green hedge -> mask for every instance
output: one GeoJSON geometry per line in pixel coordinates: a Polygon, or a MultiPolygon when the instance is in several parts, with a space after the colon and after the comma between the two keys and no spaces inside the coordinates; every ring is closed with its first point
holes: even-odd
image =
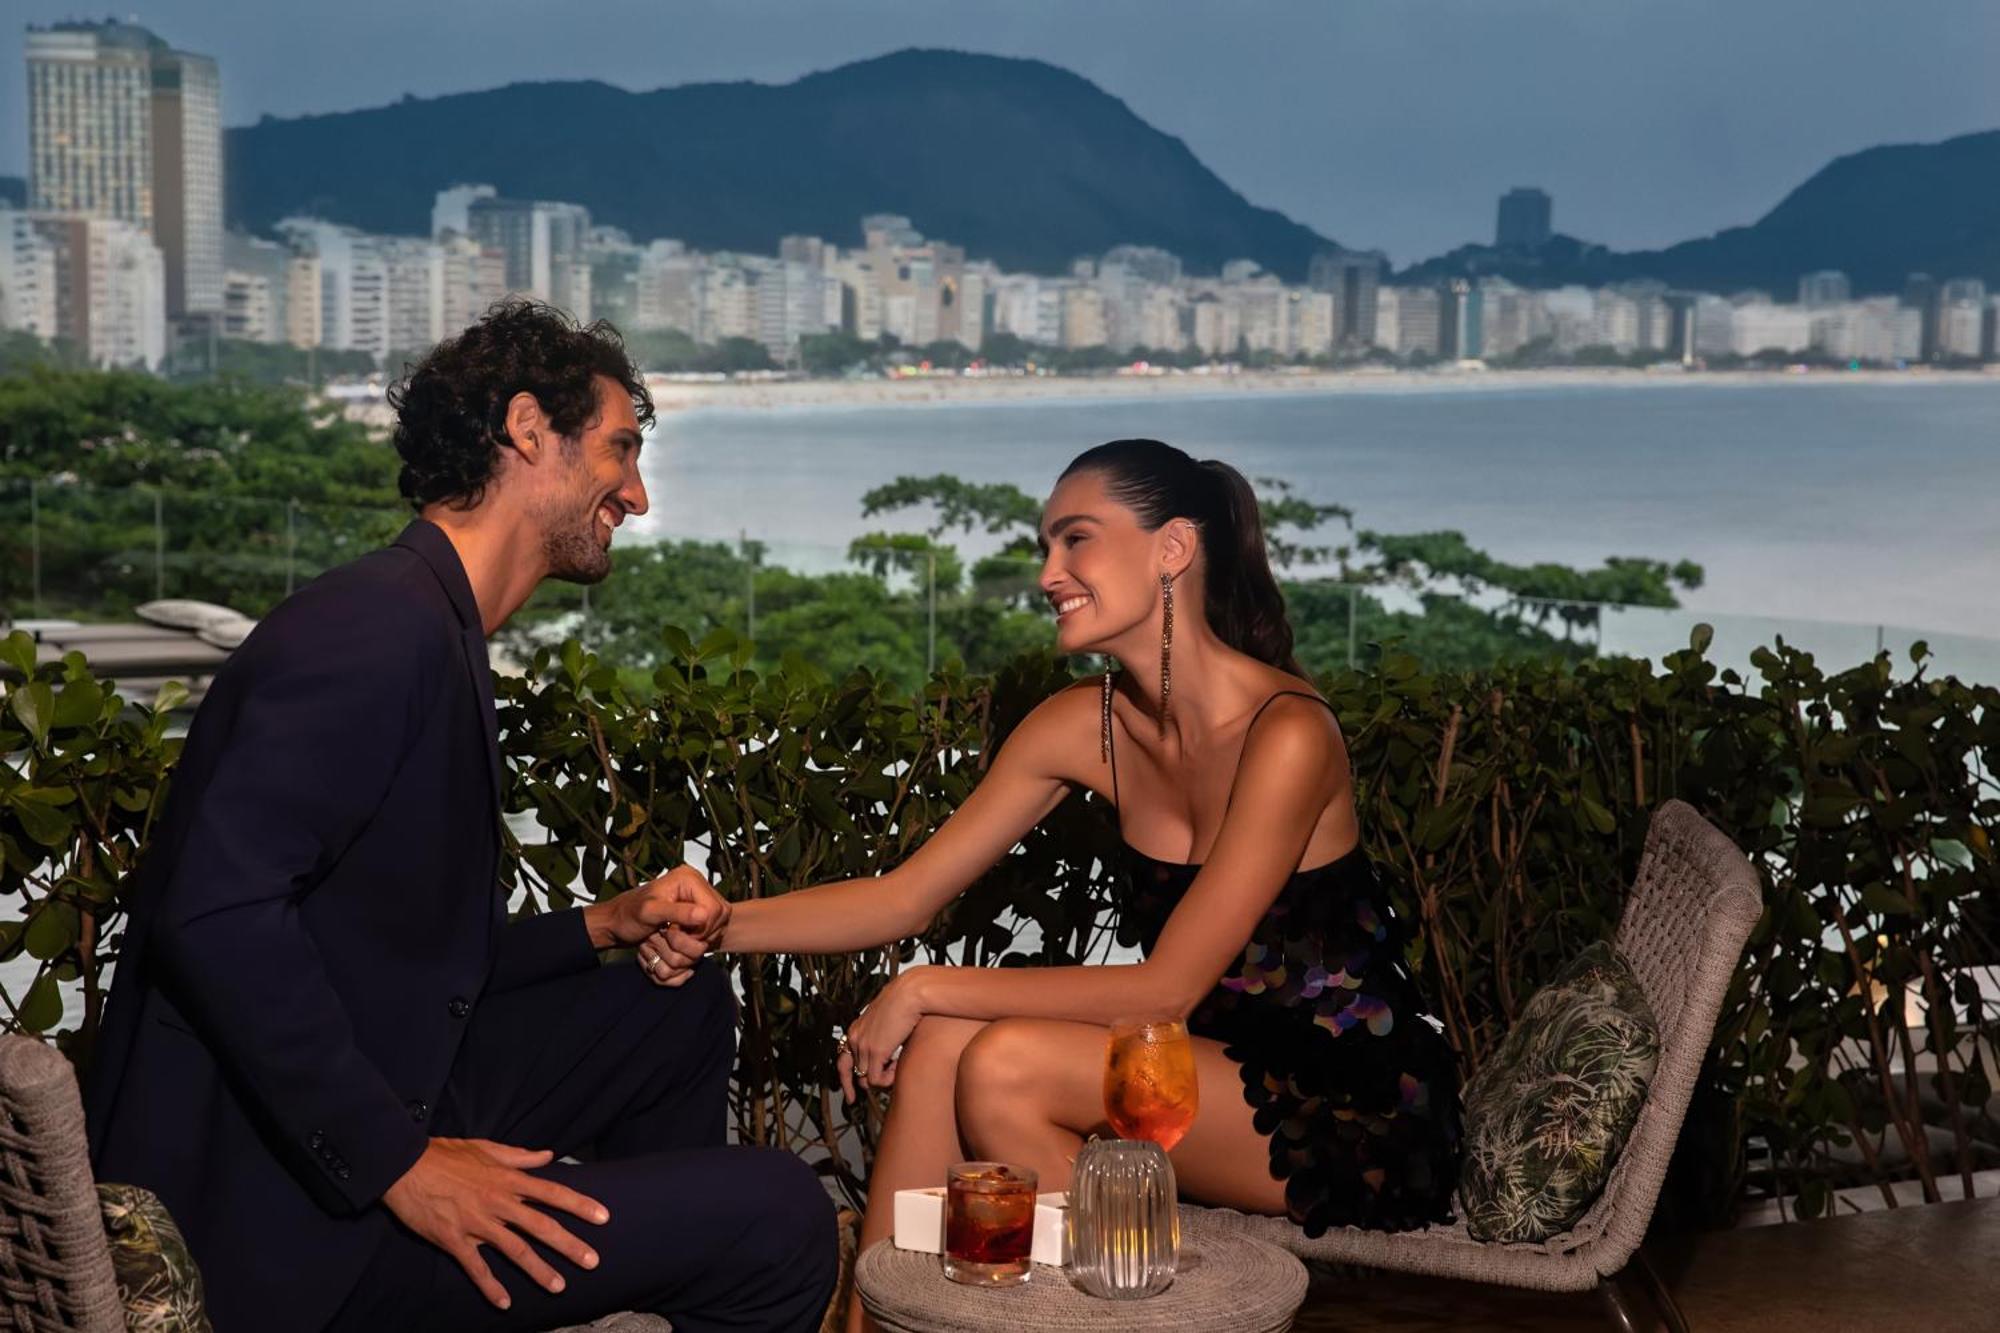
{"type": "MultiPolygon", "coordinates": [[[[1349,734],[1368,846],[1419,931],[1412,959],[1469,1067],[1484,1058],[1530,991],[1572,953],[1613,930],[1652,808],[1670,796],[1689,800],[1734,837],[1761,870],[1768,904],[1727,1002],[1683,1148],[1681,1202],[1718,1221],[1748,1185],[1793,1195],[1801,1213],[1825,1212],[1832,1187],[1909,1176],[1934,1184],[2000,1158],[1976,1036],[1996,1034],[1973,970],[1994,963],[2000,690],[1929,678],[1882,658],[1832,676],[1781,642],[1756,657],[1757,681],[1715,670],[1697,642],[1657,667],[1634,660],[1511,666],[1479,674],[1430,674],[1392,650],[1372,668],[1321,681],[1349,734]]],[[[965,797],[997,742],[1034,703],[1071,678],[1057,661],[1025,658],[993,679],[942,672],[914,699],[861,672],[837,681],[796,658],[763,675],[749,670],[750,647],[721,630],[698,645],[668,629],[669,660],[643,693],[575,644],[537,655],[526,675],[499,682],[512,823],[539,836],[509,840],[505,874],[533,910],[619,889],[693,855],[735,896],[756,896],[893,866],[965,797]]],[[[177,748],[156,711],[120,700],[78,660],[35,668],[24,636],[4,645],[18,679],[0,697],[0,842],[0,892],[14,909],[0,925],[0,961],[33,959],[33,979],[0,995],[9,1027],[53,1036],[84,1061],[121,926],[119,883],[146,837],[177,748]]],[[[849,1113],[831,1086],[835,1032],[918,947],[960,963],[1008,965],[1102,959],[1111,939],[1105,866],[1113,828],[1086,797],[1070,801],[950,909],[922,942],[850,958],[739,957],[744,1026],[734,1104],[740,1136],[806,1153],[852,1197],[861,1194],[881,1106],[849,1113]]]]}

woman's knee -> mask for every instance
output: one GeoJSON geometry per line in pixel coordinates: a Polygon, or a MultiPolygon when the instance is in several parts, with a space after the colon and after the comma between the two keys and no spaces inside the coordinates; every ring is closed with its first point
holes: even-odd
{"type": "Polygon", "coordinates": [[[963,1048],[955,1068],[960,1109],[978,1111],[1014,1103],[1036,1086],[1034,1075],[1040,1047],[1032,1020],[1002,1019],[987,1023],[963,1048]]]}
{"type": "Polygon", "coordinates": [[[922,1018],[904,1044],[897,1061],[898,1076],[914,1071],[931,1080],[942,1078],[948,1081],[953,1079],[964,1050],[986,1025],[979,1021],[943,1016],[928,1015],[922,1018]]]}

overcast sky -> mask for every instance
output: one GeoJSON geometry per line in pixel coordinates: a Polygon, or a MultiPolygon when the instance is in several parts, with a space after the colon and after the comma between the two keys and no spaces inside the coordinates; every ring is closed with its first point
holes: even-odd
{"type": "MultiPolygon", "coordinates": [[[[1344,244],[1385,249],[1402,263],[1490,234],[1496,195],[1518,183],[1551,190],[1558,229],[1623,248],[1662,245],[1754,219],[1835,154],[2000,127],[2000,4],[1993,0],[1089,0],[279,0],[145,0],[134,16],[174,44],[220,59],[228,124],[539,79],[596,78],[637,91],[686,82],[745,79],[773,82],[911,45],[1043,58],[1084,74],[1190,148],[1251,201],[1277,208],[1344,244]]],[[[14,0],[0,38],[0,175],[25,173],[22,26],[98,11],[88,0],[14,0]]]]}

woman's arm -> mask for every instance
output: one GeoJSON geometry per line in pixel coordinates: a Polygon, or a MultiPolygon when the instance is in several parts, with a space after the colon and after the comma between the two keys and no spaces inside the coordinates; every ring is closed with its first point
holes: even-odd
{"type": "Polygon", "coordinates": [[[1071,688],[1044,701],[1019,725],[995,757],[992,766],[961,807],[903,863],[882,876],[847,880],[734,904],[719,948],[735,952],[833,954],[877,947],[921,933],[947,903],[992,865],[1067,797],[1081,736],[1095,739],[1096,711],[1091,690],[1071,688]]]}
{"type": "Polygon", "coordinates": [[[1311,701],[1282,699],[1271,706],[1245,744],[1228,810],[1212,851],[1183,900],[1174,909],[1149,957],[1143,963],[1035,968],[918,967],[905,972],[887,987],[848,1036],[866,1081],[879,1086],[890,1078],[888,1063],[919,1017],[929,1014],[987,1020],[1008,1017],[1034,1017],[1107,1024],[1126,1018],[1186,1017],[1241,955],[1258,922],[1297,868],[1323,811],[1349,784],[1345,747],[1329,711],[1311,701]]]}

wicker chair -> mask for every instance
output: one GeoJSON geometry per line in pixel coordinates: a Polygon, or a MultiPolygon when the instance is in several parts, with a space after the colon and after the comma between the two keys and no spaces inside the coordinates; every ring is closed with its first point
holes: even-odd
{"type": "MultiPolygon", "coordinates": [[[[18,1035],[0,1036],[0,1328],[46,1333],[126,1333],[128,1325],[117,1285],[89,1157],[82,1108],[70,1063],[50,1045],[18,1035]]],[[[668,1321],[649,1315],[620,1313],[563,1333],[671,1333],[668,1321]]]]}
{"type": "Polygon", "coordinates": [[[56,1049],[28,1037],[0,1036],[0,1328],[85,1333],[124,1333],[126,1325],[89,1161],[83,1114],[70,1064],[56,1049]]]}
{"type": "MultiPolygon", "coordinates": [[[[1284,1246],[1302,1258],[1549,1291],[1601,1290],[1617,1323],[1631,1328],[1634,1316],[1611,1279],[1631,1260],[1643,1240],[1719,1013],[1743,946],[1763,911],[1757,874],[1733,843],[1685,803],[1669,800],[1653,815],[1639,869],[1616,939],[1616,947],[1635,970],[1661,1027],[1661,1053],[1656,1073],[1635,1127],[1600,1197],[1570,1231],[1538,1243],[1483,1243],[1470,1238],[1463,1223],[1394,1234],[1345,1227],[1313,1240],[1284,1218],[1231,1215],[1251,1234],[1284,1246]]],[[[1677,1321],[1671,1303],[1649,1273],[1644,1274],[1670,1323],[1677,1321]]]]}

